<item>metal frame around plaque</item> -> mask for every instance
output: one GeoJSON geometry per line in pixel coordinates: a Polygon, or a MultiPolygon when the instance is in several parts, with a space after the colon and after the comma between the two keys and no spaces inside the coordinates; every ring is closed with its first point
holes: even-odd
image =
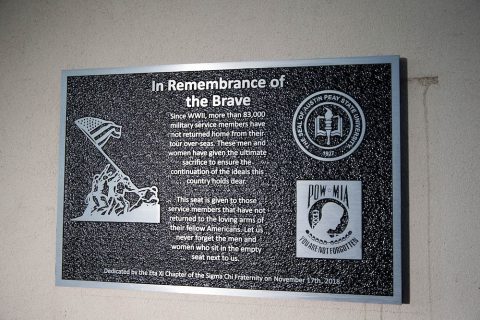
{"type": "MultiPolygon", "coordinates": [[[[202,63],[202,64],[164,65],[164,66],[136,67],[136,68],[107,68],[107,69],[63,70],[61,80],[61,120],[60,120],[58,203],[57,203],[57,253],[56,253],[56,283],[59,286],[151,290],[172,293],[197,293],[197,294],[333,300],[333,301],[372,302],[372,303],[402,303],[402,277],[401,263],[400,97],[399,95],[399,56],[381,56],[381,57],[335,58],[335,59],[314,59],[314,60],[268,61],[268,62],[202,63]],[[291,105],[284,105],[284,112],[289,122],[279,124],[284,127],[285,135],[289,136],[288,148],[292,149],[295,154],[287,159],[282,159],[283,163],[280,166],[289,164],[285,161],[303,157],[302,160],[310,164],[305,166],[308,173],[304,177],[300,172],[297,179],[290,181],[288,185],[292,190],[288,191],[289,198],[299,203],[298,206],[291,202],[289,209],[289,217],[298,215],[294,211],[301,207],[299,197],[311,191],[312,185],[334,189],[341,185],[350,190],[359,190],[360,193],[355,196],[359,199],[349,201],[360,202],[360,213],[347,212],[352,215],[351,221],[357,219],[359,226],[350,230],[354,234],[360,230],[360,240],[364,240],[359,250],[336,259],[334,255],[315,256],[316,252],[309,252],[307,244],[303,250],[303,255],[295,254],[295,245],[300,246],[298,242],[298,229],[295,237],[295,226],[290,226],[294,230],[283,238],[271,226],[269,235],[262,235],[264,250],[272,249],[272,242],[279,239],[290,243],[280,243],[279,247],[285,247],[282,252],[295,256],[292,261],[298,262],[295,266],[298,270],[313,270],[315,265],[323,266],[330,271],[335,269],[334,261],[338,269],[345,266],[357,271],[360,280],[362,277],[362,267],[351,267],[351,265],[361,266],[367,259],[373,259],[375,253],[385,254],[384,262],[392,266],[386,269],[391,271],[388,291],[383,288],[362,291],[362,285],[335,288],[335,286],[324,286],[321,292],[310,287],[304,290],[275,283],[250,286],[247,282],[223,281],[223,282],[205,281],[205,279],[184,279],[184,282],[172,281],[172,278],[163,279],[159,285],[148,276],[125,278],[124,275],[108,275],[98,270],[106,270],[107,266],[98,266],[97,273],[88,274],[88,268],[84,266],[89,264],[82,259],[73,262],[72,254],[82,252],[81,246],[73,251],[70,246],[77,239],[83,240],[92,238],[82,238],[84,233],[91,230],[99,233],[95,235],[96,239],[101,239],[103,244],[109,247],[114,253],[120,245],[105,244],[109,236],[116,237],[115,232],[122,232],[121,236],[134,237],[134,230],[120,225],[129,223],[127,219],[114,225],[101,219],[112,212],[120,212],[117,214],[126,216],[127,212],[134,216],[132,207],[136,207],[129,202],[127,208],[120,203],[120,209],[110,204],[110,213],[92,200],[96,197],[93,189],[97,188],[99,190],[100,182],[85,184],[77,189],[74,183],[79,177],[87,175],[88,181],[94,180],[116,181],[114,187],[118,188],[118,183],[123,183],[125,190],[130,191],[140,198],[136,204],[137,206],[135,209],[143,208],[151,213],[155,211],[154,206],[158,204],[161,217],[157,224],[149,224],[150,231],[153,225],[160,229],[167,229],[166,208],[171,199],[163,193],[169,192],[158,188],[158,195],[148,196],[145,194],[157,191],[157,187],[153,189],[153,183],[144,183],[137,186],[134,175],[126,176],[117,165],[100,147],[105,143],[113,144],[113,139],[127,133],[128,128],[119,128],[122,124],[125,127],[128,121],[124,121],[121,125],[117,121],[102,119],[97,111],[102,107],[99,105],[85,107],[83,99],[88,96],[88,90],[97,90],[92,92],[92,99],[105,99],[104,102],[115,100],[116,92],[122,89],[122,85],[115,89],[111,88],[120,82],[123,85],[129,83],[130,77],[143,76],[146,79],[167,79],[170,77],[192,81],[204,75],[209,79],[219,75],[227,78],[231,74],[245,78],[284,74],[288,83],[285,90],[304,82],[309,82],[305,78],[291,79],[290,70],[297,72],[296,75],[312,74],[324,75],[328,79],[333,79],[329,86],[306,89],[312,96],[308,96],[308,93],[297,97],[295,93],[278,92],[289,101],[296,101],[291,105]],[[391,170],[387,173],[390,177],[381,182],[391,184],[391,201],[384,206],[390,208],[390,212],[377,212],[373,214],[376,218],[383,214],[391,216],[389,225],[378,225],[391,230],[391,236],[388,236],[390,252],[382,252],[379,248],[369,248],[369,236],[365,234],[376,225],[361,212],[367,208],[375,208],[379,206],[369,204],[362,192],[364,186],[375,182],[362,180],[364,176],[360,169],[355,167],[356,179],[347,175],[358,154],[365,151],[361,144],[374,143],[373,139],[382,135],[372,135],[369,127],[371,120],[369,117],[372,112],[365,116],[367,129],[363,141],[341,141],[338,145],[352,145],[356,150],[334,150],[340,153],[330,156],[329,149],[335,138],[338,140],[350,132],[349,139],[354,136],[351,135],[362,130],[355,115],[359,111],[354,108],[357,101],[363,98],[366,101],[375,97],[367,97],[370,89],[375,91],[375,88],[356,87],[355,77],[362,78],[355,73],[371,73],[372,80],[378,70],[374,66],[385,66],[389,76],[382,81],[389,83],[383,87],[390,87],[390,92],[385,95],[390,97],[389,104],[384,106],[389,113],[385,123],[390,123],[389,132],[391,140],[384,141],[389,147],[384,149],[391,163],[391,170]],[[88,152],[93,154],[94,147],[110,160],[102,173],[99,172],[78,172],[78,167],[72,166],[70,161],[76,161],[76,148],[90,148],[88,152]],[[339,166],[345,166],[347,178],[329,176],[326,179],[323,174],[316,176],[311,172],[325,168],[341,161],[339,166]],[[337,85],[336,72],[343,72],[343,76],[350,73],[353,80],[337,85]],[[85,221],[73,221],[82,215],[98,213],[99,220],[93,220],[87,217],[85,221]],[[77,105],[83,107],[84,119],[79,126],[80,117],[72,119],[72,115],[77,116],[77,105]],[[316,121],[315,133],[312,125],[305,121],[300,129],[300,123],[304,117],[316,121]],[[84,198],[91,187],[90,198],[83,199],[82,202],[70,200],[84,198]],[[98,84],[105,86],[103,94],[94,87],[98,84]],[[83,187],[89,189],[80,195],[74,194],[83,187]],[[92,205],[89,210],[85,209],[86,203],[90,199],[92,205]],[[352,88],[351,92],[342,91],[339,88],[352,88]],[[302,140],[302,133],[312,141],[302,140]],[[97,134],[103,127],[107,133],[97,134]],[[296,125],[294,117],[301,118],[296,125]],[[73,144],[82,139],[82,145],[73,144]],[[105,229],[117,228],[114,231],[105,231],[105,229]],[[387,294],[376,294],[375,292],[387,292],[387,294]],[[359,218],[354,218],[353,215],[359,214],[359,218]],[[357,289],[351,289],[352,293],[349,293],[350,287],[357,289]],[[115,79],[108,77],[117,76],[115,79]],[[331,98],[326,98],[329,93],[331,98]],[[334,183],[340,181],[337,186],[334,183]],[[69,215],[76,212],[74,216],[69,215]],[[276,240],[269,239],[270,236],[276,240]]],[[[310,232],[305,233],[311,236],[309,244],[316,238],[319,244],[329,240],[318,240],[323,234],[315,233],[316,223],[323,218],[319,218],[320,214],[327,216],[328,212],[326,203],[330,202],[338,208],[346,206],[339,201],[316,199],[318,201],[312,205],[310,203],[300,210],[310,210],[309,216],[303,220],[308,229],[309,223],[311,228],[310,232]]],[[[186,271],[201,271],[203,266],[208,270],[212,269],[212,262],[189,262],[199,270],[191,269],[186,271]]],[[[188,254],[169,264],[169,268],[176,265],[180,271],[188,254]]],[[[157,246],[168,246],[170,238],[152,238],[151,241],[157,241],[157,246]]],[[[231,269],[239,272],[234,265],[219,265],[225,274],[231,269]]],[[[264,219],[278,219],[283,213],[270,212],[264,219]]],[[[260,255],[243,258],[254,262],[256,258],[261,265],[264,258],[260,255]]],[[[92,254],[103,254],[113,261],[118,261],[100,249],[92,254]]],[[[210,188],[199,189],[202,195],[213,194],[210,188]]],[[[313,273],[296,274],[295,277],[308,279],[313,273]]],[[[363,285],[375,287],[375,279],[368,279],[363,285]]],[[[119,197],[114,199],[101,198],[97,189],[97,198],[106,202],[114,200],[118,202],[119,197]]],[[[151,101],[156,97],[146,89],[144,93],[151,101]]],[[[360,113],[368,113],[369,106],[361,105],[360,113]]],[[[177,92],[165,92],[164,95],[171,99],[177,92]]],[[[133,219],[135,226],[142,225],[142,221],[133,219]]],[[[268,164],[275,161],[275,157],[263,163],[268,164]]],[[[193,110],[185,110],[184,106],[180,106],[185,114],[193,110]]],[[[176,105],[167,106],[173,110],[177,109],[176,105]]],[[[262,185],[261,190],[268,189],[268,185],[262,185]]],[[[291,218],[298,226],[298,218],[291,218]]],[[[160,177],[162,179],[176,179],[171,177],[160,177]]],[[[284,230],[285,227],[277,224],[278,228],[284,230]]],[[[252,102],[252,110],[258,107],[252,102]]],[[[223,92],[233,93],[234,90],[226,90],[223,92]]],[[[172,252],[164,248],[162,252],[172,252]]],[[[209,91],[197,92],[200,95],[209,91]]],[[[349,283],[355,282],[354,276],[349,283]]],[[[226,109],[217,109],[226,113],[226,109]]],[[[118,259],[119,264],[126,263],[118,259]]],[[[83,171],[88,163],[83,164],[83,171]]],[[[93,252],[85,253],[86,257],[93,252]]],[[[257,97],[253,93],[252,100],[257,97]]],[[[158,121],[166,123],[166,119],[158,121]]],[[[381,272],[381,268],[377,268],[377,272],[381,272]]],[[[375,176],[370,173],[370,179],[375,176]]],[[[317,271],[316,276],[322,276],[317,271]]],[[[130,268],[137,268],[136,264],[130,268]]],[[[131,87],[124,90],[133,90],[131,87]]],[[[161,164],[163,159],[157,161],[161,164]]],[[[180,97],[184,99],[186,94],[180,97]]]]}

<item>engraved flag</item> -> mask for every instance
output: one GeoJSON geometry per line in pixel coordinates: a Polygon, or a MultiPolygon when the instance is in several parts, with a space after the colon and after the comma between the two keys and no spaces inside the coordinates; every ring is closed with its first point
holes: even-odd
{"type": "Polygon", "coordinates": [[[75,123],[100,150],[107,142],[111,137],[120,138],[121,134],[121,127],[110,121],[106,121],[101,119],[91,117],[87,117],[76,120],[75,123]]]}

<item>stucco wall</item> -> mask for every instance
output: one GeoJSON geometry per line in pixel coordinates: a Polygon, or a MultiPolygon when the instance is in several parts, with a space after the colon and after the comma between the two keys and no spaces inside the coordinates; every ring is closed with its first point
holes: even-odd
{"type": "Polygon", "coordinates": [[[479,217],[480,139],[480,3],[475,1],[183,1],[0,1],[0,319],[361,319],[480,319],[480,264],[479,217]],[[61,288],[54,285],[57,170],[60,93],[60,70],[67,69],[210,62],[294,59],[378,55],[397,54],[407,59],[403,91],[408,97],[402,107],[408,110],[408,150],[408,171],[403,172],[408,183],[409,269],[410,273],[409,304],[385,305],[223,297],[96,289],[61,288]]]}

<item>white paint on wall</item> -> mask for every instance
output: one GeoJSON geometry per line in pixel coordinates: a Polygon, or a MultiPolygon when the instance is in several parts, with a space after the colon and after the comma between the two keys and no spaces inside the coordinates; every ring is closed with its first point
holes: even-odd
{"type": "Polygon", "coordinates": [[[480,242],[478,236],[480,228],[479,208],[480,154],[480,3],[476,1],[359,1],[353,0],[323,1],[0,1],[0,182],[0,319],[348,319],[480,319],[480,242]],[[57,155],[60,99],[60,69],[67,69],[209,62],[295,59],[379,55],[398,54],[407,59],[408,80],[404,79],[408,97],[408,146],[409,215],[410,279],[410,303],[399,306],[385,305],[187,295],[111,290],[54,287],[57,155]]]}

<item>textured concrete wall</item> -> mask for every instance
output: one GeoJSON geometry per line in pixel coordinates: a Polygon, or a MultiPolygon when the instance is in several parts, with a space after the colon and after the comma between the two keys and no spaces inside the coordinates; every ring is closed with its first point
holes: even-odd
{"type": "Polygon", "coordinates": [[[480,149],[480,5],[478,1],[287,1],[0,1],[0,319],[369,319],[480,319],[480,282],[479,207],[480,149]],[[408,108],[408,181],[409,207],[410,303],[398,306],[310,301],[259,299],[171,294],[99,289],[60,288],[54,286],[57,159],[60,99],[60,69],[210,62],[291,59],[399,54],[408,60],[404,90],[409,95],[402,108],[408,108]]]}

